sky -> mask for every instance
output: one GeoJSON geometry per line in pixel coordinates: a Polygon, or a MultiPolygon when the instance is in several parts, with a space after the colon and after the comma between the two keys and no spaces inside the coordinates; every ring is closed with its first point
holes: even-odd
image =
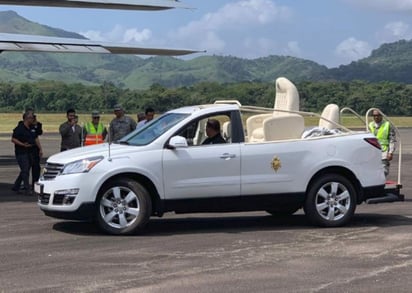
{"type": "Polygon", "coordinates": [[[68,31],[79,33],[92,40],[130,44],[147,47],[184,48],[202,50],[206,50],[206,53],[192,55],[191,58],[203,55],[213,55],[232,56],[251,59],[273,55],[291,56],[311,60],[331,68],[346,64],[369,56],[372,50],[376,49],[382,44],[404,39],[408,40],[412,39],[412,0],[231,0],[180,0],[194,9],[176,9],[161,11],[131,11],[96,9],[34,7],[3,5],[0,10],[12,10],[31,21],[68,31]]]}

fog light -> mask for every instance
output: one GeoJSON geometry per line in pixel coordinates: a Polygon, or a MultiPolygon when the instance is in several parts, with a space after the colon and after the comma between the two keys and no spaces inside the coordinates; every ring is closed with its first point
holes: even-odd
{"type": "Polygon", "coordinates": [[[54,198],[53,202],[54,204],[71,205],[74,201],[74,200],[77,195],[79,191],[78,187],[74,189],[72,189],[58,190],[54,192],[54,198]]]}
{"type": "Polygon", "coordinates": [[[71,205],[73,202],[75,198],[75,196],[70,196],[66,195],[65,197],[64,195],[63,202],[62,200],[63,205],[71,205]]]}

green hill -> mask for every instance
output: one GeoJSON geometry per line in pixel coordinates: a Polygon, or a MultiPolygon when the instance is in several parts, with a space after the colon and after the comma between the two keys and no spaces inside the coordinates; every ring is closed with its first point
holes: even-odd
{"type": "Polygon", "coordinates": [[[347,81],[355,79],[375,82],[380,81],[390,81],[397,82],[412,83],[412,41],[401,40],[393,43],[384,44],[377,49],[373,50],[370,56],[356,62],[352,62],[351,64],[330,70],[331,75],[334,79],[347,81]]]}

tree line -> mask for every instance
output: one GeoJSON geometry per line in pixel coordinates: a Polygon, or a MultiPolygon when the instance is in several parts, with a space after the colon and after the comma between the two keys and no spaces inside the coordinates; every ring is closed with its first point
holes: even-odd
{"type": "MultiPolygon", "coordinates": [[[[256,82],[247,82],[223,84],[215,82],[203,82],[190,86],[175,88],[168,88],[158,84],[153,84],[148,90],[131,90],[118,87],[108,81],[98,86],[90,86],[79,83],[74,84],[52,81],[43,81],[34,83],[0,83],[0,112],[20,112],[27,108],[33,108],[38,112],[63,112],[72,107],[81,113],[86,113],[96,109],[104,112],[111,112],[115,104],[120,103],[130,113],[142,112],[147,107],[153,107],[158,114],[181,106],[210,103],[222,99],[235,99],[246,105],[252,105],[264,107],[273,107],[275,94],[274,83],[256,82]]],[[[342,107],[347,106],[362,114],[371,107],[376,107],[382,110],[385,114],[395,116],[412,116],[412,85],[393,82],[380,82],[372,83],[364,81],[352,81],[348,82],[304,82],[296,83],[300,96],[300,108],[304,111],[320,112],[328,103],[335,103],[342,107]]]]}

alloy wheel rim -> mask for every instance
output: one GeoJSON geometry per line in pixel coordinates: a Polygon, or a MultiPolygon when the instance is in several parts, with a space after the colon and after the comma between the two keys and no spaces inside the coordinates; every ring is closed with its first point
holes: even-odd
{"type": "Polygon", "coordinates": [[[107,223],[111,227],[119,229],[128,227],[134,223],[137,219],[140,213],[140,203],[138,198],[136,194],[130,189],[126,187],[121,187],[117,186],[109,189],[102,197],[100,201],[100,214],[105,223],[107,223]]]}
{"type": "Polygon", "coordinates": [[[321,217],[326,220],[331,221],[336,221],[341,219],[348,213],[351,203],[350,194],[346,186],[338,182],[328,182],[320,187],[317,192],[315,199],[316,210],[321,217]]]}

